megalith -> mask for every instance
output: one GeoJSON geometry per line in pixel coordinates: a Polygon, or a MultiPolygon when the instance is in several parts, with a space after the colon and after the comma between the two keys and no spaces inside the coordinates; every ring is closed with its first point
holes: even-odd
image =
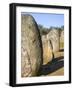
{"type": "Polygon", "coordinates": [[[60,49],[64,49],[64,30],[62,30],[60,34],[60,49]]]}
{"type": "Polygon", "coordinates": [[[51,61],[53,56],[52,54],[52,50],[50,42],[47,37],[47,35],[42,35],[42,41],[43,53],[43,63],[44,65],[51,61]]]}
{"type": "Polygon", "coordinates": [[[22,14],[21,19],[21,76],[23,77],[27,77],[31,76],[29,77],[36,76],[37,76],[39,70],[43,62],[43,56],[42,43],[40,33],[36,22],[34,18],[30,15],[26,14],[22,14]]]}
{"type": "Polygon", "coordinates": [[[50,31],[47,35],[48,40],[50,40],[51,44],[51,45],[53,52],[58,52],[60,48],[60,39],[59,30],[55,29],[54,29],[50,30],[50,31]]]}

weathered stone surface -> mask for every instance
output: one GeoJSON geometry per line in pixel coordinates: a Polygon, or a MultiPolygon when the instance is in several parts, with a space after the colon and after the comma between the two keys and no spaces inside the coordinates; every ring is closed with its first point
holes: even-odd
{"type": "Polygon", "coordinates": [[[42,38],[43,51],[43,64],[46,64],[51,61],[53,56],[52,53],[53,50],[52,50],[50,42],[47,37],[47,35],[43,35],[42,38]]]}
{"type": "Polygon", "coordinates": [[[60,34],[60,49],[64,49],[64,30],[62,30],[60,34]]]}
{"type": "Polygon", "coordinates": [[[51,61],[54,57],[54,53],[59,51],[60,47],[59,49],[60,43],[60,41],[59,30],[53,29],[54,30],[50,30],[48,34],[44,35],[42,35],[42,39],[43,51],[43,64],[45,64],[51,61]]]}
{"type": "Polygon", "coordinates": [[[42,59],[43,61],[42,54],[43,56],[42,52],[43,54],[42,48],[42,44],[40,34],[36,23],[33,17],[29,15],[22,15],[21,20],[21,73],[22,71],[21,75],[22,77],[35,76],[37,75],[38,71],[40,68],[43,62],[42,59]]]}
{"type": "Polygon", "coordinates": [[[64,42],[64,30],[62,30],[60,36],[60,42],[64,42]]]}
{"type": "Polygon", "coordinates": [[[60,45],[60,41],[59,30],[54,29],[50,31],[47,36],[48,40],[52,41],[51,42],[53,52],[55,52],[59,51],[60,46],[59,48],[60,45]]]}

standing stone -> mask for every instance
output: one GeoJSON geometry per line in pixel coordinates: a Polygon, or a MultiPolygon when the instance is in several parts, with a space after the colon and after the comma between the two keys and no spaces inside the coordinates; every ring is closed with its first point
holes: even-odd
{"type": "Polygon", "coordinates": [[[64,42],[64,30],[61,31],[60,40],[62,42],[64,42]]]}
{"type": "Polygon", "coordinates": [[[43,52],[43,63],[44,65],[51,61],[52,59],[52,50],[50,42],[47,37],[47,35],[42,35],[42,40],[43,52]]]}
{"type": "Polygon", "coordinates": [[[42,52],[43,54],[42,48],[42,44],[40,35],[37,24],[36,23],[34,19],[31,15],[23,15],[22,13],[21,20],[21,76],[23,77],[36,76],[37,75],[40,68],[43,62],[42,56],[43,58],[42,54],[43,56],[42,52]]]}
{"type": "Polygon", "coordinates": [[[43,64],[47,64],[48,62],[52,61],[52,60],[54,57],[54,53],[59,51],[60,47],[60,41],[59,30],[53,29],[49,31],[48,34],[44,35],[42,35],[42,39],[43,51],[43,64]]]}
{"type": "Polygon", "coordinates": [[[62,30],[60,36],[60,49],[64,49],[64,30],[62,30]]]}
{"type": "Polygon", "coordinates": [[[51,45],[53,52],[55,52],[59,51],[60,47],[60,41],[59,30],[53,29],[52,31],[51,29],[47,36],[48,40],[52,41],[51,42],[52,47],[51,45]]]}

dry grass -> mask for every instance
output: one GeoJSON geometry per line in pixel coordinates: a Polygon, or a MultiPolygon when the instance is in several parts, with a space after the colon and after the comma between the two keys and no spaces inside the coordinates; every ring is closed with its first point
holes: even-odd
{"type": "Polygon", "coordinates": [[[64,74],[64,67],[61,68],[54,72],[50,74],[47,75],[51,76],[63,76],[64,74]]]}
{"type": "Polygon", "coordinates": [[[64,49],[64,42],[60,42],[60,49],[64,49]]]}
{"type": "Polygon", "coordinates": [[[56,58],[63,56],[64,56],[64,52],[62,52],[58,51],[60,52],[55,52],[54,55],[55,59],[56,58]]]}

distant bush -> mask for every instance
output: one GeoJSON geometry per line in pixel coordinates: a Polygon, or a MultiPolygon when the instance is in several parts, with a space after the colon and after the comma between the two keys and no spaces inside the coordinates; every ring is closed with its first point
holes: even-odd
{"type": "Polygon", "coordinates": [[[39,31],[40,29],[40,34],[43,35],[44,35],[48,34],[49,30],[50,29],[46,28],[42,25],[38,25],[39,31]]]}
{"type": "Polygon", "coordinates": [[[40,33],[41,35],[45,35],[49,33],[49,31],[55,29],[60,31],[61,34],[61,30],[62,32],[64,30],[64,26],[58,27],[52,27],[52,26],[49,28],[47,28],[40,24],[38,24],[38,29],[39,27],[40,33]]]}

